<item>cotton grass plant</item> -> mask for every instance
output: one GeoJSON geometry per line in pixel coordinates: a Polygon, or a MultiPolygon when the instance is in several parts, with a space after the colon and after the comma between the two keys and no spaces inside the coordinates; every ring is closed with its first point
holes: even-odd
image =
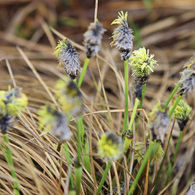
{"type": "MultiPolygon", "coordinates": [[[[150,112],[146,112],[144,105],[145,92],[147,91],[146,84],[159,64],[152,52],[144,47],[133,50],[133,32],[128,23],[128,13],[122,11],[118,13],[118,18],[113,21],[111,25],[117,25],[113,32],[111,45],[117,48],[124,63],[124,74],[122,79],[118,76],[124,85],[125,107],[120,109],[114,109],[105,101],[108,105],[102,110],[95,104],[89,102],[90,98],[83,92],[86,71],[91,58],[97,57],[103,34],[105,30],[97,19],[97,13],[84,36],[84,52],[86,56],[83,67],[81,66],[79,53],[70,40],[66,37],[58,42],[54,52],[65,75],[48,87],[30,63],[24,53],[20,52],[27,63],[31,68],[53,101],[41,101],[39,106],[35,109],[24,109],[27,105],[27,96],[20,92],[19,87],[8,91],[0,91],[0,122],[1,132],[4,139],[1,143],[1,150],[8,165],[6,169],[12,173],[8,185],[13,187],[11,191],[15,194],[23,193],[36,194],[114,194],[155,194],[168,188],[174,176],[174,169],[183,133],[188,128],[193,110],[183,99],[187,93],[193,94],[195,88],[194,56],[185,64],[179,81],[165,104],[156,99],[157,103],[150,112]],[[172,135],[172,130],[175,125],[174,119],[178,121],[180,132],[172,157],[167,161],[172,135]],[[128,103],[129,99],[129,92],[134,93],[131,102],[134,107],[130,110],[128,103]],[[19,125],[12,123],[18,113],[19,125]],[[140,133],[141,122],[145,125],[144,132],[140,133]],[[115,113],[122,114],[120,118],[112,118],[115,113]],[[129,77],[132,77],[131,90],[129,90],[129,77]],[[20,179],[22,175],[26,176],[26,180],[20,179]],[[7,133],[13,129],[13,133],[7,133]],[[29,169],[30,175],[26,174],[29,169]],[[129,74],[129,67],[132,72],[129,74]],[[32,185],[26,181],[31,181],[32,185]]],[[[1,164],[6,167],[5,163],[1,164]]]]}

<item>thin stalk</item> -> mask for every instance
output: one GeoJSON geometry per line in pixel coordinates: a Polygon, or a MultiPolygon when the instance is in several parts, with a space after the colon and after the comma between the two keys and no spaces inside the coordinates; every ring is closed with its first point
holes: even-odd
{"type": "MultiPolygon", "coordinates": [[[[64,143],[64,148],[66,159],[68,166],[71,166],[71,161],[70,154],[69,150],[68,145],[67,143],[64,143]]],[[[70,179],[71,187],[74,188],[74,182],[72,174],[72,172],[70,169],[70,173],[69,176],[70,174],[70,179]]]]}
{"type": "Polygon", "coordinates": [[[137,107],[138,109],[139,99],[138,100],[136,97],[135,102],[132,115],[131,116],[130,122],[128,128],[130,131],[132,128],[133,122],[135,118],[137,107]]]}
{"type": "Polygon", "coordinates": [[[168,116],[169,116],[170,119],[171,117],[174,112],[174,111],[176,108],[180,100],[182,99],[183,95],[179,95],[181,96],[178,96],[174,103],[174,105],[173,105],[171,110],[170,111],[168,116]]]}
{"type": "Polygon", "coordinates": [[[176,157],[178,153],[179,147],[183,133],[183,131],[180,131],[180,132],[177,143],[175,150],[174,155],[171,162],[169,162],[168,167],[168,171],[167,178],[165,183],[165,187],[167,185],[170,180],[170,178],[174,170],[173,168],[176,157]]]}
{"type": "Polygon", "coordinates": [[[80,192],[81,186],[82,172],[82,167],[79,162],[76,162],[74,170],[75,176],[75,183],[76,191],[76,195],[80,195],[81,193],[80,192]]]}
{"type": "MultiPolygon", "coordinates": [[[[142,94],[140,102],[139,109],[141,109],[143,104],[143,101],[145,96],[146,86],[146,82],[142,87],[142,94]]],[[[139,123],[139,117],[136,117],[135,124],[135,130],[137,130],[139,123]]],[[[140,114],[140,110],[137,115],[139,116],[140,114]]]]}
{"type": "Polygon", "coordinates": [[[140,175],[141,177],[143,171],[145,167],[152,152],[156,153],[156,150],[159,148],[154,147],[156,143],[154,142],[152,143],[151,143],[146,153],[140,168],[134,181],[128,193],[128,195],[134,194],[133,193],[134,191],[140,178],[140,175]],[[156,149],[155,150],[155,151],[152,150],[156,149]]]}
{"type": "Polygon", "coordinates": [[[106,167],[103,175],[97,190],[97,195],[99,195],[101,191],[102,188],[107,176],[108,172],[109,171],[112,164],[112,163],[110,160],[106,165],[106,167]]]}
{"type": "Polygon", "coordinates": [[[123,132],[125,132],[127,125],[128,111],[128,61],[126,61],[128,60],[124,61],[124,69],[125,83],[125,106],[124,121],[123,128],[123,132]]]}
{"type": "Polygon", "coordinates": [[[167,107],[174,95],[178,89],[181,84],[181,82],[178,82],[177,84],[170,95],[166,103],[165,102],[165,107],[167,107]]]}
{"type": "Polygon", "coordinates": [[[82,145],[81,141],[82,137],[81,133],[82,129],[82,125],[81,120],[82,122],[82,117],[80,117],[77,122],[77,142],[78,146],[77,147],[77,159],[80,164],[81,162],[81,151],[82,145]]]}
{"type": "Polygon", "coordinates": [[[85,75],[87,69],[90,59],[88,58],[86,58],[84,63],[82,71],[79,79],[78,83],[77,87],[78,85],[78,88],[80,88],[83,81],[83,79],[85,75]]]}
{"type": "Polygon", "coordinates": [[[145,96],[146,86],[146,82],[142,87],[142,94],[140,102],[139,108],[142,108],[143,102],[145,96]]]}
{"type": "Polygon", "coordinates": [[[7,144],[8,145],[7,147],[6,145],[7,157],[6,159],[9,166],[11,170],[11,174],[14,180],[13,182],[14,188],[13,192],[14,192],[15,195],[19,195],[20,194],[19,191],[19,186],[17,181],[18,181],[14,168],[14,166],[13,162],[11,149],[8,147],[9,146],[9,139],[7,134],[4,134],[3,136],[4,140],[7,144]]]}
{"type": "Polygon", "coordinates": [[[172,134],[173,129],[175,122],[174,120],[174,122],[169,136],[168,141],[165,152],[163,158],[163,159],[161,163],[160,167],[158,171],[155,179],[154,183],[153,187],[154,185],[154,188],[151,194],[152,195],[154,195],[157,189],[160,182],[160,178],[161,180],[160,176],[163,166],[166,156],[168,149],[168,148],[172,134]]]}

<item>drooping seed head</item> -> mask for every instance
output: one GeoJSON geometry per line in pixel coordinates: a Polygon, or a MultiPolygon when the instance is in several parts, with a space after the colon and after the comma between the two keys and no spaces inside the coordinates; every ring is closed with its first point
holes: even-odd
{"type": "Polygon", "coordinates": [[[164,105],[159,102],[158,104],[154,106],[152,110],[149,114],[149,127],[151,128],[154,138],[154,139],[161,140],[162,144],[164,142],[164,138],[168,129],[169,125],[169,118],[167,113],[167,109],[164,105]]]}
{"type": "Polygon", "coordinates": [[[59,41],[55,49],[55,50],[54,54],[58,57],[60,62],[59,65],[63,67],[66,73],[73,79],[78,75],[78,72],[81,72],[82,68],[80,66],[79,56],[74,47],[71,43],[67,38],[66,38],[61,41],[59,41]]]}
{"type": "Polygon", "coordinates": [[[134,77],[139,78],[140,82],[141,80],[143,84],[146,82],[152,71],[153,73],[154,69],[154,66],[157,65],[158,65],[156,60],[154,60],[154,56],[153,54],[149,54],[149,50],[146,50],[144,47],[137,50],[134,50],[129,60],[129,64],[131,67],[133,74],[134,77]],[[143,79],[144,78],[146,79],[143,79]]]}
{"type": "Polygon", "coordinates": [[[101,136],[101,138],[98,142],[98,152],[102,158],[105,158],[107,160],[116,160],[121,156],[123,151],[122,138],[118,137],[113,131],[109,131],[101,136]]]}
{"type": "Polygon", "coordinates": [[[119,14],[118,18],[114,20],[111,24],[111,25],[116,24],[119,26],[115,29],[114,28],[112,39],[113,37],[113,41],[111,42],[111,46],[115,46],[120,52],[121,56],[121,59],[125,61],[126,60],[128,60],[131,54],[131,52],[133,48],[133,40],[134,36],[132,35],[133,31],[128,26],[127,18],[128,14],[126,11],[125,15],[122,10],[121,12],[117,13],[119,14]]]}
{"type": "Polygon", "coordinates": [[[64,77],[64,79],[61,79],[57,81],[55,88],[57,90],[56,95],[57,99],[58,97],[58,101],[62,106],[62,108],[65,113],[70,113],[75,116],[81,115],[81,114],[83,110],[83,106],[82,101],[81,94],[76,85],[69,77],[64,77]]]}
{"type": "Polygon", "coordinates": [[[91,58],[93,55],[97,54],[99,50],[99,46],[101,43],[103,33],[106,31],[99,22],[94,22],[96,23],[91,23],[89,27],[88,26],[88,30],[89,31],[85,32],[84,37],[84,41],[85,51],[87,58],[91,58]]]}
{"type": "Polygon", "coordinates": [[[58,112],[55,108],[55,107],[48,105],[46,105],[41,108],[38,113],[39,115],[39,119],[40,129],[46,129],[43,131],[48,132],[49,132],[60,140],[60,142],[63,142],[68,140],[71,138],[72,134],[68,126],[67,118],[65,114],[58,112]]]}

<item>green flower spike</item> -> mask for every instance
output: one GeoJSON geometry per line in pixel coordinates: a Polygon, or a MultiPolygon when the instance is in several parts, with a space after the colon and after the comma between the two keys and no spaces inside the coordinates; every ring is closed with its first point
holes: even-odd
{"type": "Polygon", "coordinates": [[[142,78],[143,82],[144,85],[146,79],[147,82],[147,80],[149,76],[153,70],[155,65],[158,65],[156,60],[152,59],[154,58],[154,56],[153,54],[149,55],[149,50],[146,50],[144,47],[137,50],[133,51],[133,53],[130,58],[129,63],[130,67],[131,66],[133,73],[134,76],[138,78],[142,78]],[[143,79],[144,77],[145,79],[143,79]]]}
{"type": "MultiPolygon", "coordinates": [[[[192,109],[184,100],[180,100],[173,114],[177,120],[181,131],[183,130],[189,119],[189,116],[192,109]]],[[[172,105],[170,108],[171,111],[172,107],[172,105]]]]}
{"type": "Polygon", "coordinates": [[[58,112],[55,108],[55,107],[49,105],[45,105],[38,111],[39,117],[39,119],[40,129],[44,129],[44,132],[49,132],[60,140],[60,142],[63,142],[68,140],[71,138],[72,134],[68,126],[67,118],[65,114],[58,112]]]}
{"type": "Polygon", "coordinates": [[[67,38],[66,38],[61,41],[59,41],[55,49],[54,54],[58,57],[60,62],[59,65],[63,67],[66,73],[73,79],[75,79],[75,78],[82,69],[80,66],[79,56],[75,49],[71,43],[67,38]]]}
{"type": "Polygon", "coordinates": [[[105,158],[107,160],[117,160],[121,156],[123,151],[122,138],[118,137],[113,131],[110,131],[105,134],[102,135],[100,140],[98,142],[98,152],[102,158],[105,158]]]}
{"type": "Polygon", "coordinates": [[[75,116],[81,115],[83,108],[82,100],[81,98],[81,94],[76,85],[69,77],[64,77],[63,81],[62,79],[61,79],[57,81],[55,88],[57,90],[56,95],[57,99],[58,97],[58,101],[62,106],[62,108],[65,113],[70,113],[75,116]]]}

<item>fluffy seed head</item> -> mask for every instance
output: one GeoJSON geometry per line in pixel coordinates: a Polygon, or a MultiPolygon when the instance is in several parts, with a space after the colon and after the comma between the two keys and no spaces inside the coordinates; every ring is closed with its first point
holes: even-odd
{"type": "Polygon", "coordinates": [[[77,116],[81,114],[83,109],[82,99],[81,98],[81,94],[76,85],[69,77],[64,77],[64,79],[61,79],[57,81],[55,88],[57,90],[56,95],[57,99],[58,97],[58,101],[62,106],[62,108],[65,113],[70,113],[75,116],[77,116]]]}
{"type": "Polygon", "coordinates": [[[113,131],[109,131],[101,136],[101,138],[98,142],[98,152],[102,158],[105,158],[107,160],[116,160],[121,156],[123,151],[122,138],[118,137],[113,131]]]}
{"type": "Polygon", "coordinates": [[[60,142],[63,142],[68,140],[71,138],[72,134],[68,126],[67,118],[65,114],[58,112],[55,108],[55,107],[48,105],[46,105],[41,108],[38,113],[39,115],[39,119],[40,129],[45,129],[45,132],[49,132],[60,140],[60,142]]]}
{"type": "Polygon", "coordinates": [[[55,49],[55,50],[54,54],[58,57],[60,62],[59,65],[63,67],[65,71],[70,77],[74,79],[82,69],[81,70],[78,54],[76,51],[76,50],[71,43],[67,38],[66,38],[61,41],[59,41],[55,49]]]}
{"type": "Polygon", "coordinates": [[[96,23],[91,23],[89,27],[88,26],[88,30],[84,35],[84,41],[85,51],[87,58],[91,58],[93,55],[97,54],[99,50],[99,46],[101,43],[102,38],[102,34],[106,31],[99,22],[94,22],[96,23]]]}
{"type": "Polygon", "coordinates": [[[152,110],[149,114],[149,126],[152,130],[154,137],[155,138],[161,140],[162,144],[164,142],[164,138],[166,133],[168,129],[169,123],[169,118],[167,113],[167,109],[164,105],[159,102],[158,104],[154,106],[152,110]]]}
{"type": "Polygon", "coordinates": [[[134,36],[132,35],[133,31],[128,27],[127,17],[128,15],[127,11],[124,15],[123,11],[122,11],[117,14],[119,14],[118,18],[114,20],[111,24],[111,25],[116,24],[119,26],[115,29],[114,28],[112,39],[113,37],[113,41],[111,42],[111,46],[116,46],[116,47],[121,53],[121,59],[125,61],[126,60],[128,60],[131,54],[131,52],[133,48],[133,40],[134,36]]]}
{"type": "Polygon", "coordinates": [[[180,88],[181,88],[179,92],[181,96],[182,95],[185,94],[189,92],[194,92],[195,94],[195,69],[191,68],[187,68],[189,69],[184,69],[182,73],[181,71],[181,81],[180,79],[181,84],[180,88]]]}
{"type": "MultiPolygon", "coordinates": [[[[149,51],[150,50],[146,50],[144,47],[137,50],[133,51],[133,53],[130,58],[129,63],[133,72],[133,76],[139,78],[141,81],[142,79],[140,78],[145,78],[147,79],[143,79],[143,81],[148,79],[149,76],[153,70],[155,65],[158,65],[156,60],[152,59],[154,58],[154,55],[152,53],[150,56],[149,51]]],[[[143,83],[144,85],[144,82],[143,83]]]]}

